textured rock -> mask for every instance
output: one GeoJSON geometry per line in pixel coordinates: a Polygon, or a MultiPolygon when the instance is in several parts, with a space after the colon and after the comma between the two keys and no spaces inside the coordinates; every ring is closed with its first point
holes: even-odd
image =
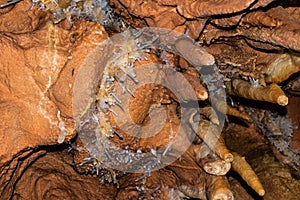
{"type": "MultiPolygon", "coordinates": [[[[96,42],[103,40],[106,36],[104,29],[94,23],[88,22],[83,22],[69,30],[62,23],[59,27],[54,25],[48,20],[47,13],[36,8],[33,8],[28,11],[25,10],[31,5],[31,1],[24,1],[14,6],[11,11],[1,15],[1,23],[0,47],[1,51],[0,68],[1,73],[0,78],[0,96],[1,118],[0,123],[1,153],[0,168],[2,172],[8,170],[7,176],[14,176],[13,168],[17,168],[18,159],[15,157],[30,154],[31,149],[41,146],[56,144],[60,133],[66,130],[65,134],[69,139],[74,136],[74,126],[72,120],[72,106],[71,102],[72,94],[72,84],[80,62],[83,62],[85,52],[94,48],[96,42]],[[85,40],[80,39],[84,36],[85,40]]],[[[7,188],[1,186],[0,193],[11,190],[8,185],[7,188]]],[[[6,175],[1,172],[1,180],[4,181],[6,175]]]]}
{"type": "Polygon", "coordinates": [[[245,16],[245,18],[242,18],[240,25],[236,27],[236,29],[227,30],[223,29],[218,29],[217,27],[209,26],[207,28],[207,32],[203,33],[202,39],[208,43],[212,41],[220,39],[220,37],[235,37],[242,36],[253,42],[254,46],[260,49],[270,49],[270,43],[272,48],[281,47],[293,50],[299,51],[299,37],[295,36],[298,34],[299,26],[299,21],[296,14],[299,8],[297,7],[292,14],[289,15],[287,10],[280,6],[269,9],[267,12],[256,11],[245,16]]]}
{"type": "Polygon", "coordinates": [[[191,0],[189,1],[181,1],[178,6],[178,10],[180,14],[187,18],[195,18],[208,17],[213,15],[230,14],[242,11],[250,7],[253,2],[254,4],[254,0],[250,0],[244,1],[241,3],[240,1],[214,0],[210,0],[202,1],[198,0],[194,1],[195,0],[191,0]]]}
{"type": "MultiPolygon", "coordinates": [[[[23,175],[18,177],[19,179],[14,186],[14,190],[12,195],[12,199],[84,199],[114,199],[118,190],[113,185],[103,184],[101,186],[99,181],[96,177],[79,175],[70,165],[72,158],[65,150],[60,152],[54,152],[41,155],[32,162],[30,167],[19,171],[23,175]]],[[[33,155],[42,153],[37,152],[33,155]]]]}
{"type": "MultiPolygon", "coordinates": [[[[157,148],[166,147],[166,153],[178,147],[169,145],[172,134],[178,129],[181,117],[179,103],[190,101],[191,93],[195,93],[200,107],[211,108],[208,101],[202,101],[215,94],[207,91],[201,80],[201,75],[192,65],[205,74],[205,69],[202,65],[215,65],[223,80],[230,82],[234,79],[247,81],[247,85],[264,87],[276,81],[268,78],[270,68],[284,70],[290,63],[277,64],[285,54],[298,60],[300,48],[299,27],[300,8],[298,2],[293,0],[282,2],[270,0],[226,1],[209,0],[205,1],[195,0],[184,1],[158,0],[137,1],[131,0],[113,0],[109,2],[115,13],[122,19],[103,22],[103,13],[98,8],[83,16],[84,12],[77,13],[70,9],[70,1],[60,1],[53,7],[53,1],[40,1],[37,6],[31,7],[32,1],[24,0],[0,10],[0,181],[0,199],[135,199],[140,198],[151,199],[213,198],[224,194],[228,200],[233,195],[239,199],[259,199],[236,174],[229,172],[230,189],[225,176],[211,176],[201,168],[201,159],[195,150],[202,142],[202,138],[198,136],[181,158],[164,168],[150,173],[140,174],[123,173],[117,170],[103,169],[93,160],[79,137],[74,138],[75,142],[69,145],[70,140],[75,136],[75,125],[72,101],[75,80],[81,65],[95,67],[105,56],[99,48],[89,60],[84,60],[104,39],[108,38],[107,29],[111,34],[128,26],[135,28],[147,26],[160,27],[178,31],[196,39],[196,43],[184,37],[173,44],[178,52],[188,60],[157,50],[151,50],[147,60],[134,63],[135,67],[152,62],[168,64],[174,68],[174,72],[182,75],[192,85],[192,90],[180,87],[181,82],[172,82],[173,86],[181,90],[179,97],[166,88],[153,84],[144,85],[133,92],[134,98],[130,97],[127,116],[118,116],[126,123],[132,121],[141,126],[135,133],[147,138],[136,138],[121,127],[117,117],[111,113],[109,120],[115,124],[113,137],[106,138],[111,144],[124,149],[121,153],[128,154],[129,150],[148,152],[152,163],[157,163],[157,148]],[[200,43],[212,56],[203,55],[195,51],[200,43]],[[96,22],[90,22],[99,20],[106,25],[106,30],[96,22]],[[59,16],[59,7],[64,8],[63,15],[59,16]],[[67,148],[76,149],[67,154],[67,148]],[[222,183],[217,188],[214,183],[222,183]],[[67,142],[61,146],[56,143],[67,142]],[[86,17],[80,20],[77,16],[86,17]],[[72,163],[77,171],[73,170],[72,163]]],[[[299,98],[292,97],[287,108],[291,121],[284,114],[279,116],[285,109],[272,105],[230,97],[230,105],[241,113],[254,112],[251,116],[254,120],[247,122],[229,117],[227,129],[223,130],[228,148],[244,156],[259,177],[266,191],[264,199],[290,199],[299,197],[299,182],[292,177],[286,165],[278,162],[271,155],[271,151],[282,162],[292,167],[294,174],[299,176],[298,162],[299,154],[299,128],[292,135],[293,125],[299,125],[298,107],[299,98]],[[271,132],[256,133],[255,129],[262,127],[271,132]],[[275,143],[277,138],[283,138],[282,143],[275,143]],[[288,141],[288,151],[284,151],[288,141]],[[287,139],[282,136],[289,134],[287,139]]],[[[294,95],[299,95],[298,82],[299,73],[295,74],[299,68],[298,62],[294,62],[295,69],[275,83],[281,83],[281,89],[294,95]],[[292,80],[286,80],[290,75],[292,80]]],[[[186,127],[186,132],[179,132],[179,136],[190,136],[194,119],[193,113],[188,113],[186,127]]],[[[78,97],[86,104],[91,94],[82,87],[78,97]]],[[[94,77],[86,75],[81,83],[89,82],[94,83],[94,77]]],[[[132,39],[129,35],[125,47],[131,49],[132,39]]],[[[125,97],[121,87],[116,87],[117,95],[125,97]]],[[[149,71],[143,71],[144,75],[136,78],[144,81],[149,71]]],[[[102,143],[99,149],[108,154],[107,150],[102,143]]],[[[140,166],[146,167],[148,163],[136,162],[140,166]]],[[[83,8],[81,2],[76,3],[77,8],[83,8]]],[[[108,17],[115,17],[109,10],[108,17]]],[[[205,121],[211,116],[202,116],[205,121]]],[[[91,87],[98,88],[97,82],[91,87]]],[[[91,144],[94,138],[91,134],[90,138],[91,144]]],[[[225,161],[218,157],[221,163],[225,161]]],[[[2,0],[0,4],[7,2],[2,0]]]]}

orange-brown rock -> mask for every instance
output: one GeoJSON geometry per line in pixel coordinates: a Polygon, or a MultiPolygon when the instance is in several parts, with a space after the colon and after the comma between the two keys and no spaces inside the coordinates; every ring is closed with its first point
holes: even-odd
{"type": "MultiPolygon", "coordinates": [[[[70,164],[72,161],[72,156],[65,151],[57,152],[45,153],[45,150],[40,152],[36,152],[31,155],[31,160],[27,161],[27,165],[23,164],[25,168],[31,165],[29,169],[18,169],[17,174],[22,174],[22,176],[17,176],[19,179],[15,185],[13,191],[11,191],[11,198],[16,199],[62,199],[107,199],[105,200],[114,199],[117,193],[117,188],[110,184],[100,184],[99,180],[92,176],[83,176],[75,171],[70,164]]],[[[10,196],[1,196],[1,198],[9,199],[10,196]]]]}
{"type": "MultiPolygon", "coordinates": [[[[273,49],[279,46],[293,50],[299,51],[299,37],[297,37],[298,32],[299,28],[299,21],[296,14],[295,16],[288,14],[288,10],[285,10],[283,7],[279,6],[266,11],[265,13],[261,11],[257,11],[249,14],[244,19],[240,20],[245,23],[249,23],[255,26],[247,28],[243,25],[239,26],[235,29],[229,31],[216,28],[217,27],[207,27],[207,31],[202,37],[206,42],[211,43],[212,40],[218,39],[221,35],[227,37],[238,36],[242,36],[254,43],[251,44],[257,43],[261,46],[254,45],[254,47],[258,46],[258,48],[263,49],[269,49],[270,45],[274,46],[273,49]],[[253,23],[255,20],[255,24],[253,23]]],[[[296,10],[300,8],[295,8],[293,13],[297,14],[296,10]]]]}
{"type": "MultiPolygon", "coordinates": [[[[124,149],[125,154],[130,150],[148,152],[152,155],[152,161],[158,161],[157,148],[165,146],[167,154],[179,149],[182,143],[172,146],[170,142],[173,136],[188,137],[193,144],[174,162],[163,169],[142,174],[123,173],[113,169],[101,169],[100,162],[96,162],[87,151],[86,145],[77,137],[75,143],[70,145],[70,139],[75,136],[72,101],[75,80],[83,63],[94,68],[105,56],[99,49],[89,61],[85,59],[108,35],[103,27],[87,18],[79,19],[72,15],[66,17],[73,23],[57,20],[55,24],[51,22],[53,11],[59,7],[67,9],[71,0],[61,1],[51,9],[55,1],[42,1],[49,6],[47,12],[39,5],[31,8],[32,1],[24,0],[0,9],[0,160],[0,199],[124,199],[135,198],[176,199],[185,198],[213,199],[221,196],[227,199],[233,198],[232,194],[238,199],[257,199],[256,195],[250,193],[235,174],[222,175],[228,171],[231,164],[214,155],[201,163],[195,152],[201,141],[198,133],[197,140],[192,140],[194,120],[193,115],[181,116],[181,103],[193,100],[205,108],[211,108],[207,96],[207,92],[200,82],[198,71],[203,65],[202,59],[195,50],[196,44],[202,44],[211,55],[208,59],[207,65],[215,65],[222,80],[228,82],[234,79],[245,81],[251,86],[272,84],[276,80],[267,78],[270,67],[286,71],[277,61],[283,55],[291,55],[292,60],[297,57],[300,50],[299,43],[299,20],[300,14],[299,3],[294,0],[283,1],[263,0],[232,1],[224,0],[190,0],[186,1],[156,0],[109,0],[116,15],[126,25],[134,28],[148,26],[162,27],[184,33],[197,40],[176,40],[175,48],[192,63],[188,64],[183,58],[163,58],[160,50],[152,49],[147,61],[161,64],[169,64],[173,67],[171,73],[163,69],[165,80],[181,91],[177,93],[157,84],[144,84],[127,96],[128,105],[121,104],[126,110],[127,116],[119,115],[123,121],[136,123],[138,128],[129,134],[129,129],[122,127],[113,112],[122,110],[112,109],[109,118],[115,132],[111,137],[106,137],[110,144],[124,149]],[[226,169],[221,176],[212,176],[205,172],[205,163],[217,160],[226,169]],[[192,89],[182,88],[182,82],[173,80],[172,74],[179,74],[190,83],[192,89]],[[185,131],[177,132],[181,119],[186,117],[185,131]],[[81,175],[74,170],[70,163],[80,172],[93,175],[81,175]],[[189,64],[197,64],[197,71],[189,64]],[[196,93],[196,99],[191,98],[192,93],[196,93]],[[66,152],[75,147],[71,153],[66,152]]],[[[266,190],[265,199],[288,198],[299,198],[299,182],[292,177],[285,163],[294,169],[295,175],[299,175],[299,154],[294,150],[299,148],[299,128],[292,136],[294,121],[298,119],[297,111],[299,98],[292,98],[287,111],[293,120],[279,121],[275,116],[285,112],[285,108],[271,107],[272,112],[263,110],[270,105],[256,101],[248,102],[240,98],[228,97],[230,106],[242,112],[253,112],[250,116],[254,121],[242,121],[228,117],[227,130],[222,133],[226,141],[227,148],[245,156],[266,190]],[[258,133],[254,130],[260,127],[269,128],[272,133],[258,133]],[[272,150],[282,163],[270,157],[272,150]],[[284,138],[277,141],[273,139],[284,138]]],[[[295,74],[299,68],[298,62],[293,61],[297,70],[287,71],[283,78],[276,79],[284,92],[289,91],[293,95],[299,95],[299,74],[295,74]],[[286,80],[293,85],[287,85],[284,81],[290,77],[296,82],[286,80]]],[[[79,94],[83,103],[93,94],[81,87],[79,94]]],[[[141,70],[142,76],[135,77],[140,81],[152,76],[153,71],[141,70]]],[[[216,125],[219,121],[214,114],[208,112],[203,118],[210,120],[216,125]]],[[[122,30],[121,22],[119,27],[105,27],[113,35],[114,30],[122,30]]],[[[85,76],[82,82],[93,82],[95,77],[85,76]]],[[[125,98],[121,88],[116,87],[117,94],[125,98]]],[[[147,62],[134,63],[136,69],[147,62]]],[[[212,77],[210,84],[220,81],[212,77]]],[[[92,87],[97,88],[99,83],[95,82],[92,87]]],[[[0,0],[0,5],[9,1],[0,0]]],[[[91,134],[91,144],[95,140],[91,134]]],[[[99,148],[106,153],[106,148],[99,148]]],[[[221,106],[226,108],[226,102],[221,106]]],[[[144,163],[137,163],[144,167],[144,163]]]]}
{"type": "Polygon", "coordinates": [[[233,13],[239,12],[246,9],[251,6],[252,3],[254,3],[254,0],[249,0],[241,2],[236,0],[237,1],[221,0],[208,0],[204,1],[198,0],[190,0],[188,1],[181,1],[178,5],[178,10],[180,14],[187,18],[199,18],[208,17],[213,15],[217,15],[233,13]]]}
{"type": "MultiPolygon", "coordinates": [[[[16,168],[15,164],[10,163],[16,156],[25,154],[38,146],[42,146],[56,144],[60,133],[65,130],[68,139],[74,136],[74,125],[71,119],[72,115],[71,92],[72,85],[78,68],[83,61],[85,52],[92,50],[96,45],[96,43],[102,41],[106,36],[104,29],[96,23],[86,22],[79,22],[71,29],[64,28],[64,24],[57,26],[48,21],[48,14],[36,7],[32,8],[28,11],[25,10],[31,5],[31,1],[22,1],[14,6],[10,12],[2,14],[0,26],[1,31],[0,40],[1,57],[0,62],[0,96],[1,118],[0,123],[1,153],[0,168],[2,172],[7,170],[6,177],[13,176],[15,172],[10,169],[16,168]]],[[[5,177],[3,173],[1,176],[1,183],[3,183],[5,177]]],[[[0,188],[0,194],[4,191],[6,187],[0,188]]]]}

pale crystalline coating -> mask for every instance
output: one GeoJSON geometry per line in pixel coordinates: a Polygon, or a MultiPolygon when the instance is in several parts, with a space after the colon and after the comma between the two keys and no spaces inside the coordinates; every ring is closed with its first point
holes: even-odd
{"type": "MultiPolygon", "coordinates": [[[[136,61],[141,62],[146,59],[146,53],[150,55],[151,49],[161,49],[180,54],[194,65],[199,67],[202,65],[210,65],[214,63],[213,57],[204,50],[201,46],[197,45],[188,37],[179,33],[170,32],[170,30],[155,28],[146,28],[138,30],[130,29],[120,34],[115,35],[108,40],[100,44],[86,59],[77,75],[73,97],[73,109],[77,130],[91,157],[89,160],[96,168],[108,166],[112,167],[122,165],[123,161],[114,159],[112,155],[118,153],[123,156],[122,151],[130,153],[126,150],[118,149],[110,142],[115,133],[120,137],[128,137],[123,134],[116,132],[117,126],[111,123],[113,118],[118,119],[120,113],[124,111],[115,112],[119,109],[128,112],[127,108],[133,110],[129,119],[133,120],[134,124],[144,123],[147,118],[147,112],[156,112],[157,108],[149,105],[143,112],[134,112],[135,108],[129,107],[126,102],[126,98],[135,98],[135,86],[146,80],[146,76],[149,76],[149,81],[155,83],[159,83],[171,88],[177,88],[172,91],[179,102],[194,100],[198,100],[197,95],[192,93],[193,87],[189,88],[190,83],[186,81],[187,87],[180,81],[182,85],[171,83],[175,80],[186,80],[184,76],[172,69],[152,67],[140,69],[138,72],[134,67],[136,61]],[[196,57],[188,53],[188,49],[192,49],[201,53],[196,57]],[[142,74],[140,80],[138,74],[142,74]]],[[[163,156],[167,155],[168,151],[174,148],[179,148],[182,152],[185,145],[175,144],[180,140],[175,138],[175,142],[170,142],[162,149],[158,151],[163,156]]],[[[162,101],[158,103],[168,103],[168,92],[157,95],[162,95],[162,101]]],[[[205,99],[203,95],[207,91],[203,88],[204,93],[201,91],[196,91],[205,99]]],[[[125,126],[125,133],[130,132],[131,128],[125,126]]],[[[171,123],[166,128],[176,130],[171,123]]],[[[148,170],[157,165],[154,163],[149,165],[148,170]]],[[[128,163],[135,162],[130,158],[127,159],[128,163]]],[[[168,112],[176,112],[171,107],[168,112]]],[[[157,88],[157,91],[163,91],[163,88],[157,88]]],[[[152,155],[156,155],[156,151],[151,151],[152,155]]],[[[176,134],[169,136],[176,138],[176,134]]],[[[180,128],[179,132],[183,132],[180,128]]]]}

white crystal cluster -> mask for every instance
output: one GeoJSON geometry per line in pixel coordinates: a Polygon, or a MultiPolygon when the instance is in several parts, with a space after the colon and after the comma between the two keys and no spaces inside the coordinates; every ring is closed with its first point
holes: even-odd
{"type": "Polygon", "coordinates": [[[107,26],[112,26],[120,22],[114,17],[114,13],[107,0],[50,0],[32,0],[33,6],[39,6],[40,9],[44,9],[49,10],[54,14],[54,22],[57,23],[66,18],[71,24],[75,18],[84,18],[88,20],[95,21],[99,21],[102,25],[107,26]]]}

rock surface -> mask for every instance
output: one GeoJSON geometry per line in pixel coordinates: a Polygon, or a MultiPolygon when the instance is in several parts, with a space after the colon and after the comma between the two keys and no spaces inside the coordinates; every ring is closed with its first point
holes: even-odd
{"type": "MultiPolygon", "coordinates": [[[[73,91],[76,77],[87,56],[103,41],[117,31],[129,25],[134,28],[146,26],[166,28],[184,33],[203,45],[207,52],[214,56],[217,67],[225,81],[240,79],[262,86],[268,84],[266,80],[269,67],[280,64],[283,52],[296,60],[300,53],[300,20],[300,3],[294,0],[283,2],[271,0],[225,1],[208,0],[204,1],[193,0],[185,1],[153,0],[142,1],[126,0],[112,0],[108,3],[114,8],[115,15],[122,20],[123,27],[117,23],[104,27],[89,16],[85,18],[75,12],[65,13],[64,18],[57,20],[59,9],[55,7],[48,7],[49,1],[41,1],[33,7],[31,0],[23,0],[13,5],[0,9],[0,170],[0,199],[135,199],[139,198],[152,199],[180,199],[187,197],[202,199],[208,198],[211,188],[208,184],[212,178],[200,167],[194,151],[195,143],[178,160],[164,168],[147,174],[125,174],[121,172],[95,168],[96,164],[89,162],[83,163],[90,157],[76,134],[76,121],[73,117],[73,91]],[[66,152],[69,147],[72,151],[66,152]],[[41,8],[47,4],[46,9],[41,8]]],[[[292,124],[299,126],[299,97],[291,97],[287,109],[259,102],[246,102],[242,99],[232,97],[231,102],[233,106],[243,112],[249,108],[258,109],[259,123],[242,121],[235,118],[229,118],[229,123],[223,131],[228,148],[246,157],[266,189],[265,199],[298,199],[300,195],[298,191],[300,182],[292,176],[300,177],[299,166],[286,152],[274,147],[269,135],[263,130],[257,132],[261,121],[270,121],[268,113],[260,115],[267,106],[272,107],[270,112],[288,114],[291,120],[287,126],[276,124],[272,128],[291,128],[292,124]],[[282,162],[275,160],[274,155],[282,162]]],[[[153,148],[169,144],[170,133],[178,127],[179,119],[178,98],[165,88],[153,85],[145,85],[134,93],[135,99],[131,100],[129,108],[131,119],[137,124],[145,126],[152,122],[149,116],[153,111],[159,121],[164,121],[162,115],[156,113],[153,104],[161,104],[167,115],[167,121],[158,136],[137,140],[116,128],[119,134],[110,139],[111,143],[134,150],[141,149],[149,151],[154,155],[153,148]],[[140,98],[147,100],[141,104],[140,98]]],[[[155,56],[149,57],[147,62],[169,62],[190,82],[199,100],[203,100],[207,91],[199,81],[199,73],[185,60],[176,56],[165,59],[162,52],[155,52],[155,56]]],[[[236,199],[255,199],[259,198],[234,172],[228,174],[232,191],[236,199]]],[[[287,60],[284,66],[293,66],[296,73],[279,83],[286,93],[290,90],[291,96],[299,96],[299,88],[293,86],[299,76],[300,67],[299,63],[287,60]]],[[[298,159],[300,149],[299,128],[288,138],[288,144],[298,159]]],[[[70,1],[59,1],[59,6],[68,7],[70,1]]],[[[141,133],[147,136],[152,133],[147,129],[141,133]]],[[[93,14],[97,13],[103,19],[96,9],[93,14]]],[[[75,6],[82,7],[80,2],[75,6]]],[[[0,5],[7,1],[1,0],[0,5]]],[[[118,95],[122,94],[120,87],[118,95]]]]}

